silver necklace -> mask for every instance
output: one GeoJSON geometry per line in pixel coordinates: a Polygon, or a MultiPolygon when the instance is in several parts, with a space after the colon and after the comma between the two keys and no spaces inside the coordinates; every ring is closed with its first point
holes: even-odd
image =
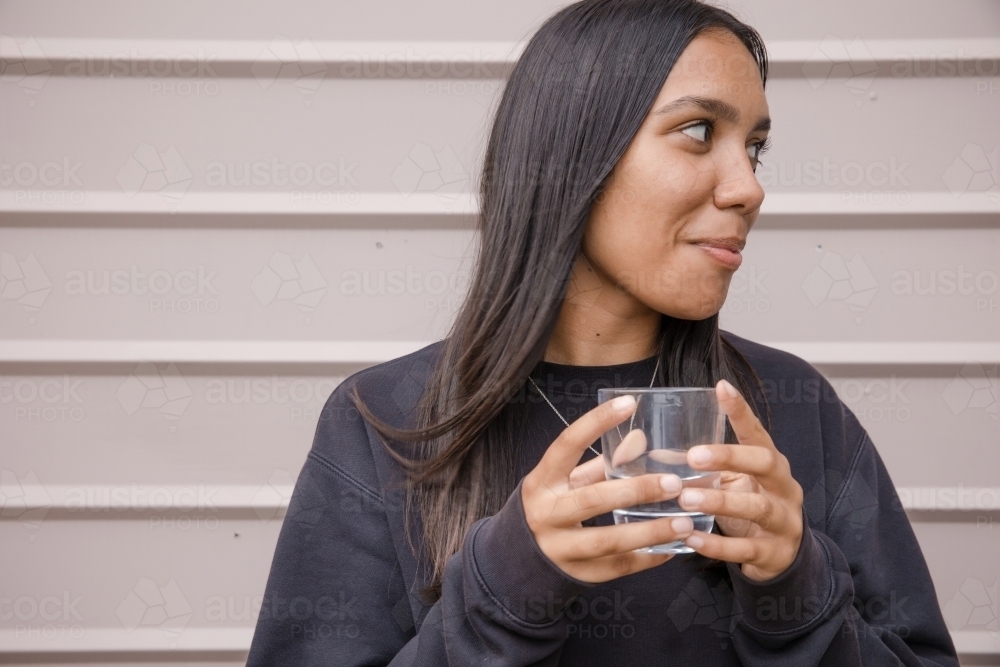
{"type": "MultiPolygon", "coordinates": [[[[547,396],[538,386],[529,374],[528,379],[532,385],[562,422],[568,427],[569,423],[552,403],[547,396]]],[[[658,350],[656,365],[655,365],[653,374],[649,386],[651,389],[656,379],[660,363],[660,353],[658,350]]],[[[598,456],[602,456],[591,444],[588,448],[598,456]]],[[[631,431],[634,418],[634,412],[630,420],[629,431],[631,431]]]]}

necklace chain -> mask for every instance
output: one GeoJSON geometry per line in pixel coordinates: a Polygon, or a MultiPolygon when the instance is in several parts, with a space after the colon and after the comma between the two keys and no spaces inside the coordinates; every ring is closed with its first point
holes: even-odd
{"type": "MultiPolygon", "coordinates": [[[[569,423],[558,410],[543,391],[538,386],[529,374],[528,379],[537,392],[541,395],[543,399],[564,424],[568,427],[569,423]]],[[[649,386],[651,389],[655,382],[660,364],[660,356],[658,352],[656,363],[649,386]]],[[[590,444],[589,449],[599,456],[601,454],[590,444]]],[[[629,430],[631,431],[632,423],[635,416],[633,412],[629,430]]]]}

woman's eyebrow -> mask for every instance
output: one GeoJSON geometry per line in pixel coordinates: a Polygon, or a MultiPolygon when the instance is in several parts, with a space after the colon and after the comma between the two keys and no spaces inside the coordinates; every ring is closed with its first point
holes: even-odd
{"type": "MultiPolygon", "coordinates": [[[[732,123],[738,123],[740,116],[739,111],[731,105],[719,99],[694,96],[684,96],[665,104],[651,113],[652,116],[667,115],[685,107],[695,106],[717,117],[732,123]]],[[[757,122],[752,131],[769,131],[771,126],[770,117],[764,117],[757,122]]]]}

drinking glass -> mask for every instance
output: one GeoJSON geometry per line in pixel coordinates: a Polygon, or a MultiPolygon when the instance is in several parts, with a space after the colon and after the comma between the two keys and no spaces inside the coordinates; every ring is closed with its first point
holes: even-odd
{"type": "MultiPolygon", "coordinates": [[[[607,479],[631,478],[639,475],[671,473],[681,478],[684,487],[719,488],[719,471],[696,471],[687,465],[687,451],[695,445],[723,443],[725,415],[718,402],[715,388],[668,387],[664,388],[602,388],[598,390],[598,401],[602,403],[626,395],[634,396],[637,405],[632,417],[602,435],[602,447],[607,479]]],[[[644,521],[664,517],[689,516],[696,530],[710,532],[714,524],[714,515],[683,510],[676,499],[642,504],[613,510],[615,524],[644,521]]],[[[695,551],[680,540],[638,549],[642,553],[689,553],[695,551]]]]}

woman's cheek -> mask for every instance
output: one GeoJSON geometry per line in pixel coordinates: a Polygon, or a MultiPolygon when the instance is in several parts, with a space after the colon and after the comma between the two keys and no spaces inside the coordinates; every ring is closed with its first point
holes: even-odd
{"type": "Polygon", "coordinates": [[[685,156],[678,156],[661,171],[660,192],[679,204],[692,204],[703,199],[711,194],[712,181],[711,170],[697,164],[685,156]]]}

